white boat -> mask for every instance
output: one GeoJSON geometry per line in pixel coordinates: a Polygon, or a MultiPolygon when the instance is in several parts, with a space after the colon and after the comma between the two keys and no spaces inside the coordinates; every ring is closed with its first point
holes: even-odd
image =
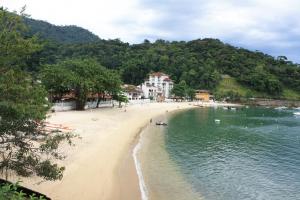
{"type": "Polygon", "coordinates": [[[167,124],[163,122],[156,122],[156,126],[157,125],[167,126],[167,124]]]}
{"type": "Polygon", "coordinates": [[[221,120],[217,119],[215,119],[215,123],[219,124],[221,120]]]}
{"type": "Polygon", "coordinates": [[[288,108],[284,106],[280,107],[277,107],[274,109],[278,110],[282,110],[288,108]]]}
{"type": "Polygon", "coordinates": [[[299,116],[300,116],[300,112],[295,112],[294,115],[299,116]]]}

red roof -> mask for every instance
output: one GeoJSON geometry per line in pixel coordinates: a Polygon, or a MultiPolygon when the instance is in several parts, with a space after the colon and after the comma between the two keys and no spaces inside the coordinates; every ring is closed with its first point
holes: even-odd
{"type": "Polygon", "coordinates": [[[151,73],[150,76],[156,76],[160,77],[163,76],[167,76],[167,75],[161,72],[153,72],[155,73],[151,73]]]}
{"type": "Polygon", "coordinates": [[[169,82],[172,81],[169,77],[168,77],[163,80],[169,82]]]}

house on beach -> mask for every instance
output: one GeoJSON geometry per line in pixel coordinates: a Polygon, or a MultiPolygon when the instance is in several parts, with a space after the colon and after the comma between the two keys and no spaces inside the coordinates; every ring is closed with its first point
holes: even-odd
{"type": "Polygon", "coordinates": [[[124,95],[128,98],[129,101],[134,100],[141,100],[143,96],[143,92],[141,88],[137,86],[126,84],[122,86],[123,91],[124,95]]]}
{"type": "Polygon", "coordinates": [[[207,90],[196,90],[195,97],[196,100],[204,101],[205,102],[210,102],[208,101],[213,100],[213,96],[211,92],[207,90]]]}
{"type": "Polygon", "coordinates": [[[156,72],[149,74],[149,78],[145,80],[146,81],[139,86],[142,89],[144,98],[159,101],[165,101],[165,99],[167,99],[171,98],[171,91],[173,87],[174,83],[173,82],[168,75],[161,72],[156,72]]]}

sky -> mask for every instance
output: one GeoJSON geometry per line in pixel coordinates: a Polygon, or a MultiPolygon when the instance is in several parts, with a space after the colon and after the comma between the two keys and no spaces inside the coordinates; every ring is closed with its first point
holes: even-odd
{"type": "Polygon", "coordinates": [[[19,11],[22,6],[26,5],[26,13],[31,15],[32,18],[37,19],[44,20],[57,25],[76,25],[87,29],[94,33],[103,39],[113,39],[118,38],[125,42],[134,43],[139,43],[146,39],[153,41],[157,39],[162,39],[171,41],[176,40],[182,40],[187,41],[202,38],[217,38],[224,42],[235,46],[263,52],[276,57],[280,55],[286,55],[290,61],[300,63],[300,0],[83,0],[0,0],[0,5],[11,11],[15,10],[19,11]]]}

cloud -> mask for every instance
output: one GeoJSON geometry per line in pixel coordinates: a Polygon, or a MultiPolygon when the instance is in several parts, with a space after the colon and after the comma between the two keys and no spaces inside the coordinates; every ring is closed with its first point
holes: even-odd
{"type": "Polygon", "coordinates": [[[208,37],[211,38],[218,38],[225,42],[240,47],[248,48],[252,50],[259,50],[274,56],[285,55],[293,61],[300,62],[300,54],[299,56],[300,45],[300,1],[296,0],[210,0],[125,0],[87,0],[83,1],[59,0],[46,1],[34,0],[2,0],[2,4],[10,9],[19,9],[22,5],[27,4],[27,11],[34,18],[45,20],[59,25],[74,24],[88,29],[105,39],[112,38],[119,38],[124,41],[132,43],[137,43],[142,41],[147,38],[153,41],[159,38],[169,40],[189,40],[208,37]]]}

